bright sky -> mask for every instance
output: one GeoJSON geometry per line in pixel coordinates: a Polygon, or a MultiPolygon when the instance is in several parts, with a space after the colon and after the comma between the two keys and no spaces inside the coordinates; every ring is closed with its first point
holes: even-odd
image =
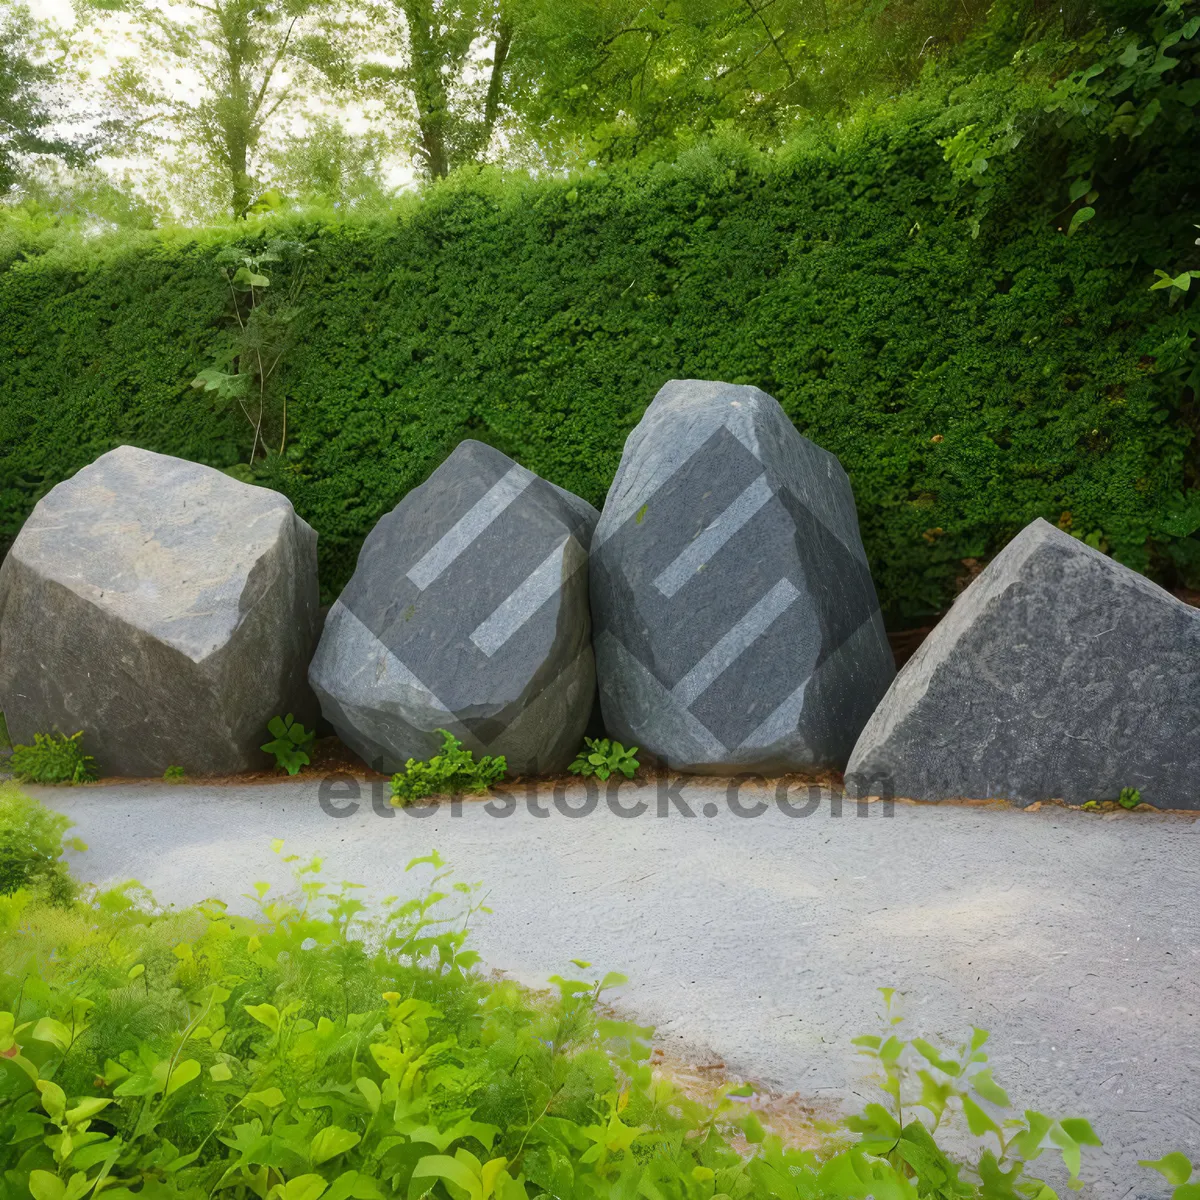
{"type": "MultiPolygon", "coordinates": [[[[104,20],[104,45],[88,47],[96,54],[85,73],[90,80],[97,81],[122,58],[136,54],[136,43],[124,28],[127,20],[117,13],[108,13],[104,20]]],[[[363,134],[371,126],[360,105],[335,105],[313,98],[304,106],[308,113],[336,116],[350,133],[363,134]]],[[[71,0],[26,0],[34,18],[48,21],[64,30],[78,28],[78,21],[71,0]]],[[[384,184],[395,189],[406,189],[415,185],[416,175],[411,159],[406,155],[397,154],[384,163],[384,184]]],[[[151,177],[158,165],[152,157],[101,158],[98,165],[107,172],[118,174],[130,169],[135,176],[151,177]]],[[[182,95],[194,90],[199,82],[197,78],[188,79],[186,72],[176,78],[160,75],[160,80],[168,89],[182,95]]],[[[292,123],[298,136],[303,136],[303,121],[297,120],[292,123]]],[[[87,102],[84,97],[75,97],[76,105],[87,102]]]]}

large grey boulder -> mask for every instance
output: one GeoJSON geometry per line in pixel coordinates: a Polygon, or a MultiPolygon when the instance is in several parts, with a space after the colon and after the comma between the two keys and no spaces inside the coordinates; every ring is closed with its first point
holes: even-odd
{"type": "Polygon", "coordinates": [[[241,483],[212,468],[122,445],[55,487],[34,508],[0,569],[0,702],[14,743],[31,743],[34,733],[84,731],[84,743],[103,775],[156,776],[174,764],[193,774],[224,774],[270,764],[260,748],[272,716],[292,712],[308,723],[317,711],[304,677],[315,640],[318,600],[315,534],[279,493],[241,483]]]}
{"type": "Polygon", "coordinates": [[[690,380],[670,382],[661,389],[628,439],[592,545],[591,584],[597,667],[605,724],[610,734],[683,771],[780,773],[844,765],[856,738],[895,672],[860,536],[850,483],[835,457],[800,435],[774,398],[753,387],[690,380]]]}
{"type": "Polygon", "coordinates": [[[477,755],[505,755],[512,776],[562,771],[578,750],[595,700],[595,667],[591,648],[586,566],[597,513],[589,504],[540,478],[493,448],[468,439],[424,482],[378,523],[363,544],[354,576],[330,611],[309,675],[324,714],[345,741],[371,765],[388,773],[402,768],[408,758],[426,759],[442,749],[438,729],[446,729],[477,755]]]}
{"type": "Polygon", "coordinates": [[[1015,537],[971,584],[904,667],[859,738],[846,773],[849,791],[931,800],[1000,798],[1020,803],[1059,798],[1071,803],[1117,799],[1125,787],[1138,789],[1144,802],[1165,808],[1200,808],[1200,610],[1189,607],[1151,582],[1044,521],[1036,520],[1015,537]]]}

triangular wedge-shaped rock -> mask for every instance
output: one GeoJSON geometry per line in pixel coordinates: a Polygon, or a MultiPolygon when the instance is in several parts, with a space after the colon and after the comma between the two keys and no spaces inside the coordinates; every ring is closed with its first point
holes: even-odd
{"type": "Polygon", "coordinates": [[[311,727],[317,711],[305,674],[315,641],[318,610],[316,535],[279,493],[240,482],[212,468],[128,446],[110,451],[49,492],[31,513],[0,569],[0,702],[13,742],[29,744],[36,733],[84,731],[84,745],[103,775],[156,776],[174,764],[190,774],[223,774],[267,766],[271,760],[261,751],[270,718],[290,712],[311,727]]]}
{"type": "Polygon", "coordinates": [[[780,773],[844,765],[858,734],[895,673],[862,542],[850,483],[835,457],[799,434],[775,399],[753,387],[689,380],[665,384],[627,440],[592,547],[592,608],[602,707],[608,733],[683,771],[780,773]]]}
{"type": "Polygon", "coordinates": [[[847,789],[853,793],[899,796],[926,800],[1003,798],[1014,802],[1116,800],[1124,788],[1138,789],[1144,802],[1166,808],[1200,808],[1200,613],[1132,571],[1040,519],[1027,526],[977,577],[904,667],[860,736],[847,770],[847,789]]]}
{"type": "Polygon", "coordinates": [[[325,715],[344,740],[375,768],[389,772],[402,769],[409,758],[424,760],[441,751],[440,728],[449,731],[476,755],[505,755],[510,776],[563,771],[580,746],[595,699],[595,671],[590,635],[587,577],[588,550],[598,513],[586,502],[536,476],[490,446],[465,440],[435,472],[377,524],[364,543],[352,579],[330,611],[309,675],[325,715]]]}

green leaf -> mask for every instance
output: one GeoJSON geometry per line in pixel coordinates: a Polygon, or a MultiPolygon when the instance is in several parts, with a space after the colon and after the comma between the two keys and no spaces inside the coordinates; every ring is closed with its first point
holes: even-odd
{"type": "Polygon", "coordinates": [[[433,1155],[421,1158],[413,1170],[412,1179],[444,1179],[465,1191],[472,1200],[482,1200],[482,1188],[480,1179],[465,1163],[445,1155],[433,1155]]]}
{"type": "Polygon", "coordinates": [[[332,1125],[321,1129],[312,1139],[309,1151],[310,1161],[315,1165],[319,1165],[351,1149],[359,1143],[361,1136],[354,1132],[332,1125]]]}
{"type": "Polygon", "coordinates": [[[1078,1177],[1082,1163],[1081,1149],[1079,1144],[1064,1127],[1061,1122],[1056,1122],[1051,1125],[1048,1135],[1049,1141],[1059,1149],[1064,1163],[1072,1180],[1078,1177]]]}
{"type": "Polygon", "coordinates": [[[971,1078],[971,1086],[982,1098],[1000,1107],[1007,1107],[1011,1104],[1008,1095],[992,1078],[992,1070],[988,1068],[978,1072],[971,1078]]]}
{"type": "Polygon", "coordinates": [[[28,1185],[34,1200],[64,1200],[66,1193],[66,1187],[60,1179],[52,1173],[44,1170],[36,1169],[31,1172],[28,1185]]]}
{"type": "Polygon", "coordinates": [[[999,1133],[999,1128],[993,1119],[976,1103],[968,1095],[962,1095],[961,1101],[970,1132],[977,1137],[990,1132],[999,1133]]]}
{"type": "Polygon", "coordinates": [[[148,1073],[140,1072],[129,1076],[114,1088],[114,1095],[121,1098],[132,1097],[143,1097],[156,1094],[161,1088],[161,1082],[148,1073]]]}
{"type": "Polygon", "coordinates": [[[255,1020],[262,1024],[275,1033],[279,1032],[281,1021],[280,1013],[276,1007],[267,1003],[257,1005],[247,1005],[243,1006],[246,1012],[255,1020]]]}
{"type": "Polygon", "coordinates": [[[281,1189],[282,1200],[317,1200],[325,1191],[328,1186],[327,1182],[318,1174],[305,1174],[288,1180],[281,1189]]]}
{"type": "Polygon", "coordinates": [[[1101,1146],[1103,1144],[1087,1120],[1082,1118],[1063,1118],[1059,1123],[1065,1132],[1075,1141],[1081,1145],[1101,1146]]]}
{"type": "Polygon", "coordinates": [[[756,1113],[751,1111],[735,1122],[742,1131],[747,1143],[753,1145],[761,1144],[765,1136],[765,1131],[756,1113]]]}
{"type": "Polygon", "coordinates": [[[188,1059],[177,1063],[168,1080],[165,1095],[170,1096],[188,1083],[196,1079],[201,1074],[201,1065],[196,1059],[188,1059]]]}
{"type": "Polygon", "coordinates": [[[42,1106],[48,1115],[56,1119],[62,1118],[65,1112],[66,1102],[65,1092],[54,1081],[39,1079],[36,1084],[37,1089],[41,1094],[42,1106]]]}
{"type": "Polygon", "coordinates": [[[1081,178],[1072,182],[1069,189],[1069,199],[1072,204],[1091,189],[1091,182],[1090,178],[1081,178]]]}
{"type": "Polygon", "coordinates": [[[942,1057],[940,1052],[928,1042],[920,1038],[914,1038],[911,1044],[920,1054],[936,1068],[946,1074],[956,1078],[962,1069],[957,1061],[942,1057]]]}
{"type": "Polygon", "coordinates": [[[78,1104],[65,1112],[67,1123],[74,1125],[85,1121],[89,1121],[112,1103],[111,1099],[100,1097],[87,1097],[80,1100],[78,1104]]]}
{"type": "Polygon", "coordinates": [[[247,266],[242,266],[237,269],[232,278],[233,283],[248,289],[257,288],[266,288],[270,282],[268,277],[257,273],[247,266]]]}
{"type": "Polygon", "coordinates": [[[1141,50],[1135,37],[1126,47],[1120,56],[1118,56],[1117,61],[1121,66],[1128,68],[1134,66],[1140,56],[1141,50]]]}
{"type": "Polygon", "coordinates": [[[244,1100],[248,1103],[257,1103],[269,1110],[276,1108],[283,1104],[285,1097],[281,1090],[277,1087],[271,1087],[257,1092],[249,1093],[244,1100]]]}
{"type": "Polygon", "coordinates": [[[48,1017],[42,1017],[34,1027],[32,1035],[35,1039],[53,1044],[61,1051],[65,1051],[72,1043],[72,1033],[61,1021],[48,1017]]]}
{"type": "Polygon", "coordinates": [[[1095,209],[1090,206],[1085,206],[1077,210],[1073,215],[1067,231],[1068,236],[1074,235],[1078,228],[1095,216],[1095,209]]]}
{"type": "Polygon", "coordinates": [[[1174,1186],[1186,1184],[1190,1179],[1193,1169],[1191,1162],[1185,1155],[1179,1152],[1172,1152],[1157,1160],[1139,1160],[1139,1166],[1154,1170],[1162,1174],[1168,1183],[1174,1186]]]}

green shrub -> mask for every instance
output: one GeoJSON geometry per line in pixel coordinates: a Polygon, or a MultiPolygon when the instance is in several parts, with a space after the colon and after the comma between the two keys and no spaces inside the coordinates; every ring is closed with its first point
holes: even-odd
{"type": "Polygon", "coordinates": [[[290,713],[285,717],[274,716],[268,723],[268,731],[274,739],[259,748],[275,757],[277,767],[294,777],[302,767],[311,763],[307,750],[315,739],[315,731],[306,731],[302,724],[295,721],[290,713]]]}
{"type": "Polygon", "coordinates": [[[169,765],[164,772],[163,779],[169,782],[176,782],[185,778],[185,771],[183,767],[178,765],[169,765]]]}
{"type": "MultiPolygon", "coordinates": [[[[621,976],[594,977],[582,961],[545,996],[476,973],[465,926],[481,906],[477,885],[454,884],[435,853],[408,864],[433,869],[425,892],[371,913],[348,886],[327,887],[316,862],[298,866],[299,894],[275,897],[260,883],[255,917],[234,916],[215,900],[187,910],[162,910],[132,884],[55,910],[25,892],[0,902],[0,1173],[6,1197],[58,1200],[106,1191],[116,1200],[148,1195],[196,1200],[219,1194],[238,1200],[373,1200],[404,1196],[448,1200],[533,1200],[538,1197],[644,1196],[665,1200],[847,1200],[851,1198],[1049,1196],[1029,1167],[1047,1149],[1077,1178],[1084,1147],[1099,1144],[1087,1121],[1032,1112],[1006,1117],[1010,1103],[988,1068],[983,1030],[949,1049],[905,1036],[889,1010],[883,1036],[856,1040],[878,1071],[883,1091],[819,1150],[790,1148],[764,1130],[742,1086],[717,1088],[713,1104],[697,1102],[650,1066],[652,1030],[612,1018],[603,997],[621,976]],[[987,1144],[970,1162],[953,1159],[936,1140],[946,1116],[957,1111],[987,1144]]],[[[1174,1182],[1188,1179],[1192,1165],[1180,1154],[1149,1165],[1174,1182]]]]}
{"type": "MultiPolygon", "coordinates": [[[[366,532],[466,436],[491,443],[557,484],[601,505],[629,432],[666,379],[696,377],[754,384],[776,396],[802,433],[837,455],[851,477],[873,578],[892,623],[946,608],[969,559],[984,561],[1034,517],[1045,517],[1160,580],[1200,579],[1192,371],[1197,288],[1174,307],[1151,287],[1154,269],[1194,264],[1194,213],[1180,207],[1200,187],[1200,161],[1185,130],[1150,170],[1104,179],[1095,217],[1069,237],[1056,215],[1069,200],[1058,164],[1069,155],[1049,133],[1028,131],[1005,159],[977,237],[961,194],[978,190],[939,143],[1004,122],[1012,81],[985,79],[903,97],[836,134],[829,129],[770,156],[705,144],[670,164],[552,179],[454,179],[388,220],[358,225],[280,220],[223,231],[143,235],[19,259],[0,272],[0,379],[0,546],[12,539],[36,500],[60,480],[123,440],[226,469],[246,459],[246,421],[189,388],[228,323],[228,294],[216,261],[227,244],[262,249],[279,235],[305,243],[304,308],[274,382],[288,405],[288,449],[255,466],[255,481],[284,491],[318,532],[322,593],[329,600],[346,584],[366,532]]],[[[271,285],[286,291],[298,266],[281,262],[271,285]]]]}
{"type": "Polygon", "coordinates": [[[84,753],[82,745],[82,730],[73,735],[52,735],[34,734],[34,746],[15,745],[10,762],[11,770],[19,779],[36,783],[70,783],[75,784],[93,781],[96,777],[93,757],[84,753]]]}
{"type": "Polygon", "coordinates": [[[462,749],[461,743],[448,732],[438,729],[443,738],[443,751],[425,763],[409,758],[404,772],[395,774],[391,780],[393,803],[399,807],[435,794],[482,793],[506,776],[507,764],[504,756],[485,756],[476,763],[473,752],[462,749]]]}
{"type": "Polygon", "coordinates": [[[635,756],[638,747],[625,748],[619,741],[611,741],[607,738],[599,739],[585,738],[585,746],[568,768],[570,773],[586,777],[594,775],[602,780],[607,780],[614,771],[619,771],[627,778],[633,778],[640,764],[635,756]]]}
{"type": "MultiPolygon", "coordinates": [[[[52,812],[20,791],[13,783],[0,783],[0,896],[11,895],[21,889],[33,889],[43,892],[55,903],[61,903],[74,896],[74,884],[61,857],[64,851],[64,834],[72,824],[66,816],[52,812]]],[[[75,849],[86,848],[76,838],[65,843],[75,849]]]]}

